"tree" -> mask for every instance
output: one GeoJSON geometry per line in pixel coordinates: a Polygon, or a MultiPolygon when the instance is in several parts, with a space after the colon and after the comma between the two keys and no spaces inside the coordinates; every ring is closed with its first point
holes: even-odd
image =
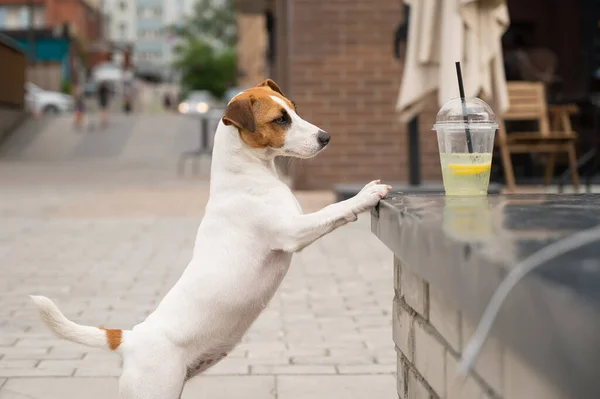
{"type": "Polygon", "coordinates": [[[221,47],[234,48],[236,40],[235,18],[233,0],[198,0],[195,6],[193,15],[185,23],[181,32],[182,36],[193,37],[201,37],[215,47],[221,47]]]}
{"type": "Polygon", "coordinates": [[[220,99],[227,89],[235,84],[236,73],[235,52],[231,49],[218,51],[211,47],[203,39],[190,37],[184,44],[176,49],[178,56],[176,66],[181,70],[184,93],[190,90],[207,90],[220,99]]]}
{"type": "Polygon", "coordinates": [[[183,91],[196,90],[208,90],[217,97],[222,97],[226,89],[234,85],[236,77],[235,52],[236,33],[233,0],[199,0],[195,7],[194,14],[181,25],[172,28],[181,40],[179,45],[175,48],[176,56],[175,64],[181,71],[182,77],[183,91]]]}

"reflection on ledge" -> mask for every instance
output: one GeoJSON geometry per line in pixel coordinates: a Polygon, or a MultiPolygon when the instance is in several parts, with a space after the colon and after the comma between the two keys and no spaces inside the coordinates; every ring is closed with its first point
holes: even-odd
{"type": "Polygon", "coordinates": [[[459,240],[480,242],[481,241],[486,241],[493,237],[494,232],[491,208],[487,196],[474,196],[472,197],[444,197],[443,224],[444,231],[450,236],[459,240]]]}

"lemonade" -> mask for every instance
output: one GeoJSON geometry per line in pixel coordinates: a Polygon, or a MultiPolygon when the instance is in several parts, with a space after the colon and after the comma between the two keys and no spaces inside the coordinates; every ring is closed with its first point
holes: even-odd
{"type": "Polygon", "coordinates": [[[489,182],[495,133],[498,127],[493,110],[483,100],[473,97],[469,98],[457,97],[445,103],[437,114],[434,129],[437,135],[444,186],[446,195],[451,196],[487,196],[489,182]]]}
{"type": "Polygon", "coordinates": [[[492,153],[440,153],[441,164],[443,179],[446,195],[462,195],[466,196],[479,195],[486,195],[489,183],[492,157],[492,153]]]}

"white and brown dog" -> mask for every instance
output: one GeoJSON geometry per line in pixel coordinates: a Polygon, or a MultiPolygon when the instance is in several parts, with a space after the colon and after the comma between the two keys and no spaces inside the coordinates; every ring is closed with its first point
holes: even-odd
{"type": "Polygon", "coordinates": [[[315,156],[330,142],[329,134],[301,118],[297,113],[294,103],[285,98],[278,86],[269,79],[258,86],[244,91],[230,101],[216,131],[212,160],[210,196],[203,219],[199,227],[191,261],[180,278],[151,315],[131,330],[115,330],[79,325],[67,319],[52,301],[43,296],[32,296],[45,323],[58,336],[84,345],[107,348],[122,355],[123,371],[119,381],[119,396],[124,399],[178,399],[186,381],[221,360],[235,346],[269,302],[288,270],[293,254],[335,229],[357,219],[357,215],[375,206],[391,187],[376,181],[369,183],[354,198],[330,205],[315,213],[304,214],[290,189],[277,176],[273,159],[278,156],[309,158],[315,156]]]}

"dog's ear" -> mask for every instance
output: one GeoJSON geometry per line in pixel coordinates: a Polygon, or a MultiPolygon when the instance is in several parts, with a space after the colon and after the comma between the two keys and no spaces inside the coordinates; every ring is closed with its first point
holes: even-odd
{"type": "Polygon", "coordinates": [[[256,124],[253,111],[252,106],[256,100],[251,95],[250,97],[238,99],[231,102],[226,109],[222,120],[225,125],[233,125],[240,129],[244,129],[252,133],[256,132],[256,124]]]}
{"type": "Polygon", "coordinates": [[[272,80],[271,79],[267,79],[265,80],[256,87],[268,87],[272,89],[274,91],[285,97],[282,91],[278,85],[272,80]]]}

